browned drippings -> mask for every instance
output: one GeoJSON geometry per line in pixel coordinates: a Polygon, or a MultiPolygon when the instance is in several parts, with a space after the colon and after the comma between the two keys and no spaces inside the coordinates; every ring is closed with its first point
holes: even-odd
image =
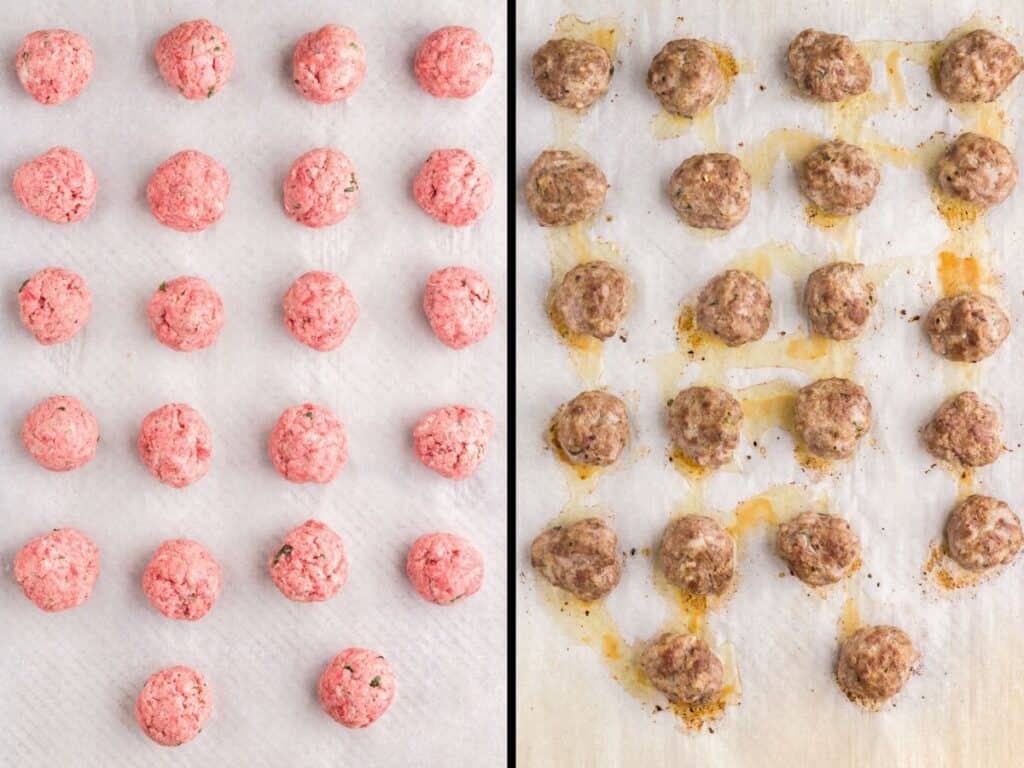
{"type": "Polygon", "coordinates": [[[805,217],[808,224],[823,230],[830,230],[835,228],[848,220],[848,216],[833,214],[828,213],[813,203],[807,203],[805,207],[805,217]]]}
{"type": "Polygon", "coordinates": [[[938,276],[943,296],[952,296],[967,291],[978,291],[986,277],[985,267],[973,256],[966,256],[962,257],[950,251],[941,251],[938,256],[938,276]]]}
{"type": "Polygon", "coordinates": [[[841,639],[848,637],[856,631],[862,624],[858,605],[856,599],[852,594],[848,594],[843,606],[842,612],[839,621],[839,633],[841,639]]]}

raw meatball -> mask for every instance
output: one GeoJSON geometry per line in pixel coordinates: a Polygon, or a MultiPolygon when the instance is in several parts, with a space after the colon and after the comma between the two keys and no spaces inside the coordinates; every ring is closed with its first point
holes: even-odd
{"type": "Polygon", "coordinates": [[[13,178],[13,192],[18,201],[28,212],[58,224],[62,224],[80,221],[89,214],[95,201],[98,189],[96,178],[90,166],[80,154],[70,148],[57,146],[18,167],[13,178]]]}
{"type": "Polygon", "coordinates": [[[202,544],[184,538],[164,541],[157,549],[144,570],[142,580],[143,590],[153,607],[168,618],[193,621],[201,619],[211,610],[221,591],[222,579],[221,568],[210,552],[202,544]]]}
{"type": "Polygon", "coordinates": [[[629,441],[630,424],[625,405],[621,399],[603,391],[591,390],[582,393],[560,406],[554,418],[553,431],[556,442],[571,463],[578,465],[605,466],[614,464],[629,441]]]}
{"type": "Polygon", "coordinates": [[[91,313],[92,296],[82,276],[66,269],[57,267],[49,267],[38,272],[23,283],[18,292],[19,311],[22,323],[42,345],[51,345],[68,341],[85,325],[91,313]]]}
{"type": "Polygon", "coordinates": [[[200,733],[213,708],[213,692],[205,679],[198,671],[181,665],[159,670],[148,678],[141,691],[135,705],[136,718],[143,731],[150,739],[164,746],[178,746],[191,740],[200,733]]]}
{"type": "Polygon", "coordinates": [[[856,534],[847,521],[837,515],[808,511],[779,526],[777,541],[778,551],[793,573],[804,582],[812,586],[824,586],[836,583],[847,576],[855,569],[860,557],[860,543],[856,534]]]}
{"type": "Polygon", "coordinates": [[[330,148],[316,148],[297,158],[290,168],[283,185],[283,205],[286,216],[313,229],[333,225],[342,221],[357,204],[359,187],[355,168],[344,153],[330,148]]]}
{"type": "Polygon", "coordinates": [[[688,461],[699,466],[715,469],[729,462],[738,443],[743,418],[742,405],[725,389],[697,386],[680,391],[668,405],[668,427],[672,442],[688,461]]]}
{"type": "Polygon", "coordinates": [[[979,29],[966,34],[948,46],[942,54],[938,67],[938,88],[947,98],[955,102],[990,102],[996,99],[1011,83],[1024,67],[1024,62],[1012,44],[989,31],[979,29]]]}
{"type": "Polygon", "coordinates": [[[483,340],[493,328],[497,313],[497,300],[486,279],[478,272],[469,268],[456,266],[437,270],[428,277],[423,294],[423,310],[433,331],[439,340],[448,347],[458,350],[483,340]]]}
{"type": "Polygon", "coordinates": [[[155,51],[155,59],[159,70],[166,83],[175,88],[188,100],[208,99],[226,84],[234,65],[234,55],[230,40],[223,30],[207,20],[201,19],[183,23],[175,27],[159,39],[155,51]]]}
{"type": "Polygon", "coordinates": [[[724,666],[705,641],[694,635],[666,632],[655,638],[644,650],[640,658],[640,665],[655,688],[666,694],[670,701],[690,705],[701,705],[709,703],[719,695],[723,686],[724,666]]]}
{"type": "Polygon", "coordinates": [[[746,216],[749,210],[751,198],[751,178],[736,156],[724,153],[711,153],[692,156],[679,165],[670,177],[668,189],[673,207],[683,222],[692,227],[703,229],[728,230],[738,225],[746,216]]]}
{"type": "Polygon", "coordinates": [[[578,265],[567,272],[553,295],[551,305],[554,314],[569,332],[587,335],[604,340],[614,335],[628,311],[632,289],[632,284],[627,274],[608,262],[598,260],[578,265]]]}
{"type": "Polygon", "coordinates": [[[870,65],[848,37],[805,28],[790,44],[787,55],[789,75],[804,94],[813,99],[826,102],[836,102],[865,92],[871,87],[872,75],[870,65]]]}
{"type": "Polygon", "coordinates": [[[210,156],[195,150],[186,150],[173,155],[156,168],[147,185],[146,194],[152,214],[161,224],[183,232],[197,232],[205,229],[219,220],[223,214],[230,189],[230,178],[226,169],[210,156]]]}
{"type": "Polygon", "coordinates": [[[859,441],[870,429],[872,421],[872,411],[871,404],[863,388],[848,379],[840,378],[828,378],[816,381],[800,389],[796,399],[794,428],[799,438],[811,454],[826,459],[846,459],[852,457],[859,441]]]}
{"type": "Polygon", "coordinates": [[[709,517],[691,514],[673,519],[666,527],[661,542],[658,555],[660,566],[669,582],[695,595],[719,595],[725,592],[733,580],[735,568],[735,543],[731,535],[716,521],[709,517]]]}
{"type": "Polygon", "coordinates": [[[224,307],[221,297],[208,282],[199,277],[181,276],[170,281],[161,283],[148,302],[146,311],[149,322],[159,341],[166,346],[178,351],[189,352],[208,347],[215,342],[224,324],[224,307]]]}
{"type": "Polygon", "coordinates": [[[482,585],[484,574],[484,563],[482,554],[466,539],[447,533],[435,533],[419,537],[412,545],[407,555],[406,573],[415,590],[427,601],[441,605],[445,605],[476,593],[482,585]]]}
{"type": "Polygon", "coordinates": [[[25,37],[16,54],[15,65],[18,77],[25,90],[40,103],[46,105],[60,104],[78,95],[88,83],[94,71],[94,58],[92,50],[85,38],[71,31],[60,29],[34,31],[25,37]]]}
{"type": "Polygon", "coordinates": [[[79,468],[94,458],[99,439],[98,423],[95,418],[77,399],[67,396],[53,396],[39,403],[28,414],[21,430],[22,441],[31,456],[40,466],[53,471],[67,471],[79,468]]]}
{"type": "Polygon", "coordinates": [[[493,67],[493,51],[474,29],[458,26],[448,26],[436,30],[425,38],[416,52],[414,63],[415,75],[422,89],[435,97],[466,99],[479,91],[490,77],[493,67]]]}
{"type": "Polygon", "coordinates": [[[848,216],[855,214],[865,208],[872,202],[881,177],[877,166],[862,148],[838,139],[820,144],[805,158],[799,177],[799,189],[810,201],[827,214],[848,216]]]}
{"type": "Polygon", "coordinates": [[[76,607],[88,599],[99,574],[99,549],[85,534],[71,528],[60,528],[32,539],[21,548],[15,557],[13,565],[14,577],[28,599],[45,611],[56,612],[76,607]]]}
{"type": "Polygon", "coordinates": [[[950,360],[958,362],[977,362],[993,354],[1008,336],[1010,329],[1010,319],[994,299],[978,292],[966,292],[955,296],[942,298],[931,309],[925,322],[931,346],[936,353],[950,360]]]}
{"type": "Polygon", "coordinates": [[[714,278],[704,286],[697,299],[696,312],[696,321],[698,328],[714,335],[731,347],[739,346],[762,338],[768,329],[771,317],[772,301],[766,285],[753,273],[743,270],[727,270],[714,278]]]}
{"type": "Polygon", "coordinates": [[[208,470],[212,453],[212,433],[200,414],[187,404],[172,403],[164,405],[149,413],[142,422],[138,443],[140,456],[152,475],[165,484],[178,488],[190,485],[204,477],[208,470]]]}
{"type": "Polygon", "coordinates": [[[268,565],[274,583],[284,596],[296,602],[320,602],[328,600],[338,594],[345,584],[348,576],[348,563],[342,538],[326,524],[316,520],[309,520],[287,533],[282,545],[269,560],[268,565]]]}
{"type": "Polygon", "coordinates": [[[285,410],[278,419],[270,435],[268,448],[271,460],[280,475],[291,482],[302,483],[308,482],[325,483],[333,481],[347,461],[347,439],[344,425],[328,408],[310,403],[304,403],[285,410]]]}
{"type": "Polygon", "coordinates": [[[595,214],[603,206],[608,186],[606,177],[596,165],[571,152],[560,150],[546,150],[539,155],[528,171],[525,189],[526,203],[541,226],[565,226],[581,222],[595,214]]]}
{"type": "Polygon", "coordinates": [[[967,132],[960,135],[948,148],[938,164],[936,173],[939,187],[946,194],[970,202],[985,205],[998,204],[1007,198],[1015,186],[1018,176],[1018,170],[1013,156],[1008,148],[996,140],[974,133],[967,132]]]}
{"type": "Polygon", "coordinates": [[[415,426],[413,432],[414,451],[421,463],[444,477],[452,479],[465,479],[474,473],[484,458],[488,440],[494,429],[494,418],[486,411],[458,405],[454,405],[432,411],[423,416],[415,426]]]}
{"type": "Polygon", "coordinates": [[[807,280],[804,293],[804,302],[812,330],[820,335],[837,340],[849,340],[859,336],[870,317],[872,309],[876,302],[875,285],[864,278],[864,265],[859,263],[836,262],[817,269],[810,274],[807,280]]]}
{"type": "Polygon", "coordinates": [[[491,205],[494,193],[492,180],[486,169],[469,153],[461,149],[443,149],[432,151],[413,181],[413,197],[422,210],[441,223],[459,227],[470,225],[481,217],[491,205]]]}
{"type": "Polygon", "coordinates": [[[621,574],[617,537],[613,529],[597,518],[587,518],[565,526],[559,525],[545,530],[534,539],[530,549],[531,564],[552,584],[571,593],[581,600],[590,601],[599,599],[610,593],[618,585],[621,574]]]}
{"type": "Polygon", "coordinates": [[[989,496],[971,495],[957,506],[948,518],[945,531],[948,550],[951,557],[964,568],[975,571],[985,570],[1000,565],[1008,565],[1014,560],[1024,543],[1020,521],[1005,502],[989,496]]]}
{"type": "Polygon", "coordinates": [[[371,650],[359,648],[348,648],[340,653],[328,664],[320,678],[318,687],[320,701],[323,708],[334,720],[348,728],[366,728],[383,715],[393,701],[396,691],[397,681],[392,669],[384,657],[371,650]]]}
{"type": "Polygon", "coordinates": [[[348,98],[355,92],[363,80],[366,70],[366,58],[365,49],[355,31],[347,27],[336,25],[325,25],[318,30],[306,34],[297,41],[292,58],[293,81],[300,94],[314,103],[325,104],[348,98]]]}
{"type": "Polygon", "coordinates": [[[1001,427],[999,415],[993,407],[985,403],[973,392],[963,392],[944,403],[923,430],[923,437],[927,450],[936,458],[970,467],[984,466],[993,463],[1000,455],[1004,448],[1000,433],[1001,427]]]}
{"type": "Polygon", "coordinates": [[[359,306],[354,296],[341,278],[332,273],[320,271],[310,271],[295,280],[285,294],[283,303],[285,325],[296,340],[318,351],[329,351],[339,346],[348,336],[359,316],[359,306]]]}
{"type": "Polygon", "coordinates": [[[905,632],[893,626],[866,626],[857,630],[841,643],[836,668],[836,676],[839,687],[853,701],[874,710],[895,695],[903,688],[920,657],[912,642],[905,632]]]}
{"type": "Polygon", "coordinates": [[[614,67],[608,52],[593,43],[577,40],[562,38],[548,41],[532,55],[532,76],[535,85],[545,99],[568,109],[581,110],[588,108],[607,92],[614,67]]]}
{"type": "Polygon", "coordinates": [[[647,74],[647,86],[656,96],[665,110],[671,113],[687,117],[692,117],[709,105],[724,91],[725,83],[715,52],[708,43],[695,39],[679,39],[668,42],[653,59],[647,74]]]}

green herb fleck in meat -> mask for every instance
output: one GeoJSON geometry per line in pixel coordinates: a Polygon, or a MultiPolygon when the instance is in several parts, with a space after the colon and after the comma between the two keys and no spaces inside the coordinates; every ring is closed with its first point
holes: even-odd
{"type": "Polygon", "coordinates": [[[290,545],[284,544],[276,554],[273,560],[273,565],[277,565],[280,559],[285,556],[290,555],[294,548],[290,545]]]}
{"type": "Polygon", "coordinates": [[[211,98],[215,91],[215,88],[216,87],[212,86],[208,89],[207,94],[207,98],[211,98]]]}
{"type": "Polygon", "coordinates": [[[30,279],[26,279],[21,285],[18,290],[19,293],[23,290],[28,283],[30,279]]]}
{"type": "Polygon", "coordinates": [[[166,282],[162,282],[159,286],[159,290],[162,292],[166,292],[167,288],[167,286],[166,282]]]}
{"type": "Polygon", "coordinates": [[[376,676],[369,683],[370,687],[376,688],[380,686],[380,677],[376,676]]]}

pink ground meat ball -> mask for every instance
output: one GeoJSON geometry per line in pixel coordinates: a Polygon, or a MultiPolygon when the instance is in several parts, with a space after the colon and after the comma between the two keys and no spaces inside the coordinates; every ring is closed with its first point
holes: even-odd
{"type": "Polygon", "coordinates": [[[493,328],[497,313],[496,299],[486,279],[476,271],[465,267],[450,267],[433,272],[428,278],[423,295],[423,309],[434,333],[443,344],[454,349],[461,349],[485,338],[493,328]]]}
{"type": "Polygon", "coordinates": [[[441,149],[431,153],[414,180],[413,195],[420,208],[441,223],[453,226],[466,226],[479,219],[489,207],[493,199],[493,183],[487,171],[467,151],[460,149],[441,149]]]}
{"type": "Polygon", "coordinates": [[[316,148],[302,155],[291,166],[283,185],[283,204],[286,214],[294,220],[311,228],[318,228],[333,225],[342,221],[355,206],[358,199],[358,181],[354,167],[346,156],[338,150],[327,148],[316,148]]]}
{"type": "Polygon", "coordinates": [[[38,30],[26,36],[16,54],[15,64],[18,77],[25,90],[40,103],[46,105],[59,105],[79,94],[90,80],[94,70],[94,58],[92,50],[85,38],[71,31],[61,29],[38,30]]]}
{"type": "Polygon", "coordinates": [[[72,149],[57,146],[50,149],[42,155],[19,166],[15,172],[13,180],[13,191],[18,202],[30,213],[58,224],[70,223],[82,220],[89,214],[95,201],[98,187],[94,173],[82,156],[72,149]]]}
{"type": "Polygon", "coordinates": [[[485,411],[463,406],[455,405],[431,411],[418,422],[413,431],[414,447],[416,455],[423,464],[444,477],[452,479],[465,479],[474,473],[484,457],[488,440],[494,429],[493,417],[485,411]]]}
{"type": "Polygon", "coordinates": [[[221,568],[212,555],[204,546],[195,541],[184,539],[164,541],[157,549],[144,570],[142,580],[143,591],[151,603],[160,613],[169,618],[194,621],[203,618],[212,608],[221,591],[222,583],[221,568]]]}
{"type": "Polygon", "coordinates": [[[212,454],[212,432],[198,412],[187,404],[172,403],[161,406],[147,415],[142,423],[138,440],[138,450],[143,461],[153,476],[163,483],[180,489],[201,479],[208,471],[212,454]]]}
{"type": "Polygon", "coordinates": [[[13,569],[16,582],[20,585],[28,599],[45,611],[56,612],[76,607],[86,601],[90,595],[99,573],[99,549],[83,532],[69,528],[62,528],[34,538],[22,547],[15,557],[13,569]]]}
{"type": "Polygon", "coordinates": [[[359,648],[348,648],[337,655],[327,666],[321,676],[318,687],[320,701],[323,708],[334,720],[348,728],[361,728],[369,726],[387,711],[395,696],[397,681],[392,669],[384,657],[371,650],[359,648]]]}
{"type": "Polygon", "coordinates": [[[326,483],[332,481],[343,467],[347,459],[347,439],[343,424],[329,409],[312,403],[304,403],[288,409],[283,412],[274,427],[269,440],[269,454],[274,465],[280,475],[291,482],[302,483],[309,482],[326,483]]]}
{"type": "Polygon", "coordinates": [[[301,95],[316,103],[325,104],[347,98],[355,92],[364,78],[366,70],[365,50],[356,32],[349,28],[337,25],[327,25],[301,37],[295,47],[293,57],[293,82],[301,95]]]}
{"type": "Polygon", "coordinates": [[[148,678],[141,691],[135,705],[136,718],[143,731],[150,739],[164,746],[178,746],[191,740],[200,733],[213,708],[213,692],[204,677],[194,669],[180,665],[158,671],[148,678]]]}
{"type": "Polygon", "coordinates": [[[67,269],[56,267],[49,267],[38,272],[23,283],[18,292],[19,311],[22,323],[42,345],[51,345],[68,341],[85,325],[91,313],[92,298],[84,279],[79,275],[67,269]]]}
{"type": "Polygon", "coordinates": [[[210,156],[195,150],[185,150],[174,155],[157,167],[147,185],[146,194],[152,214],[161,224],[183,232],[197,232],[205,229],[220,219],[223,214],[230,189],[230,178],[226,169],[210,156]]]}
{"type": "Polygon", "coordinates": [[[414,72],[422,89],[433,96],[441,98],[468,98],[479,91],[491,75],[493,68],[493,51],[474,29],[458,26],[447,26],[437,30],[425,38],[417,51],[414,61],[414,72]]]}
{"type": "Polygon", "coordinates": [[[484,574],[484,563],[482,554],[468,540],[449,533],[435,533],[422,536],[415,541],[407,554],[406,573],[416,591],[428,602],[445,605],[476,593],[482,585],[484,574]]]}
{"type": "Polygon", "coordinates": [[[155,59],[163,79],[189,100],[209,99],[226,84],[234,65],[234,55],[230,40],[222,29],[205,19],[200,19],[183,23],[175,27],[159,39],[155,51],[155,59]]]}
{"type": "Polygon", "coordinates": [[[99,439],[99,432],[97,420],[77,399],[67,396],[53,396],[39,403],[28,414],[21,430],[22,441],[32,458],[41,466],[52,471],[68,471],[83,466],[94,457],[99,439]]]}
{"type": "Polygon", "coordinates": [[[149,322],[158,339],[162,344],[178,351],[189,352],[208,347],[216,340],[224,324],[224,308],[222,299],[209,283],[198,277],[182,276],[161,284],[150,299],[146,311],[149,322]]]}
{"type": "Polygon", "coordinates": [[[324,523],[314,520],[309,520],[288,533],[278,550],[270,558],[268,564],[271,576],[275,584],[284,596],[291,600],[299,602],[318,602],[327,600],[337,594],[345,584],[348,574],[348,565],[344,545],[340,536],[324,523]]]}
{"type": "Polygon", "coordinates": [[[359,316],[359,307],[355,298],[340,277],[329,272],[312,271],[302,275],[291,285],[284,298],[284,314],[285,324],[292,336],[302,343],[318,351],[328,351],[337,347],[346,339],[359,316]]]}

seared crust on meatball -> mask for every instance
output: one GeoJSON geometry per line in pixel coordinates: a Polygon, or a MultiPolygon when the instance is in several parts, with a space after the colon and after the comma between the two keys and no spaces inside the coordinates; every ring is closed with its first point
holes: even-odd
{"type": "Polygon", "coordinates": [[[848,340],[859,336],[870,317],[871,312],[876,302],[875,285],[864,278],[864,265],[859,263],[837,262],[819,268],[810,274],[807,280],[804,293],[804,302],[812,330],[820,335],[837,340],[848,340]]]}
{"type": "Polygon", "coordinates": [[[689,462],[702,467],[717,468],[730,461],[739,439],[743,416],[741,405],[730,393],[720,388],[697,386],[680,391],[668,406],[668,427],[673,444],[689,462]]]}
{"type": "Polygon", "coordinates": [[[987,30],[978,29],[967,34],[950,44],[942,54],[938,69],[938,88],[950,100],[956,102],[991,102],[1005,90],[1024,67],[1024,62],[1014,46],[1003,38],[987,30]]]}
{"type": "Polygon", "coordinates": [[[960,566],[973,571],[980,571],[1011,563],[1020,551],[1024,542],[1020,521],[1005,502],[992,497],[974,494],[963,501],[950,513],[945,530],[947,547],[950,555],[960,566]]]}
{"type": "Polygon", "coordinates": [[[532,74],[535,85],[545,99],[568,109],[581,110],[588,108],[607,92],[614,69],[610,56],[604,49],[592,43],[578,40],[561,38],[548,41],[535,52],[532,58],[532,74]]]}
{"type": "Polygon", "coordinates": [[[848,37],[805,28],[790,44],[787,55],[789,75],[804,94],[817,101],[834,102],[863,93],[869,89],[872,81],[872,74],[868,62],[848,37]]]}
{"type": "Polygon", "coordinates": [[[583,221],[597,212],[603,204],[608,186],[606,178],[601,170],[594,164],[571,152],[560,150],[546,150],[539,155],[528,171],[525,191],[526,203],[542,226],[566,226],[583,221]]]}
{"type": "Polygon", "coordinates": [[[749,174],[734,155],[724,153],[697,154],[687,159],[676,168],[669,180],[668,190],[673,207],[683,222],[692,227],[703,229],[728,230],[733,228],[745,218],[749,210],[751,197],[751,180],[749,174]]]}
{"type": "Polygon", "coordinates": [[[869,709],[875,709],[902,689],[921,657],[906,632],[892,626],[864,626],[845,639],[840,646],[836,670],[836,679],[841,690],[853,701],[869,709]]]}
{"type": "Polygon", "coordinates": [[[572,464],[594,466],[608,466],[616,461],[629,440],[629,420],[624,402],[619,398],[601,390],[591,390],[580,394],[560,407],[554,418],[554,436],[558,445],[572,464]]]}
{"type": "Polygon", "coordinates": [[[1013,156],[1008,148],[994,139],[970,132],[964,132],[950,145],[940,160],[936,168],[938,187],[947,194],[969,202],[985,205],[994,205],[1006,199],[1014,188],[1018,177],[1018,170],[1013,156]]]}
{"type": "Polygon", "coordinates": [[[829,378],[816,381],[804,387],[799,391],[796,399],[794,429],[809,452],[816,456],[827,459],[847,459],[853,455],[860,439],[869,431],[872,421],[871,403],[862,387],[846,378],[829,378]]]}
{"type": "Polygon", "coordinates": [[[695,39],[677,39],[667,43],[653,59],[647,74],[647,86],[658,99],[665,110],[673,114],[692,117],[709,105],[722,93],[725,87],[725,81],[714,50],[706,42],[695,39]]]}
{"type": "Polygon", "coordinates": [[[728,270],[715,277],[705,285],[698,296],[695,315],[697,327],[716,336],[730,347],[739,346],[763,337],[770,324],[772,303],[770,294],[765,284],[753,273],[743,270],[728,270]]]}
{"type": "Polygon", "coordinates": [[[881,178],[877,166],[862,148],[839,139],[820,144],[805,159],[800,171],[799,186],[802,193],[825,213],[836,215],[853,215],[867,207],[872,201],[881,178]]]}
{"type": "Polygon", "coordinates": [[[646,646],[640,657],[640,665],[654,686],[673,702],[691,705],[707,704],[718,696],[723,688],[724,666],[705,641],[694,635],[666,632],[658,636],[646,646]]]}
{"type": "Polygon", "coordinates": [[[950,360],[958,362],[977,362],[993,354],[1008,336],[1010,329],[1010,319],[994,299],[978,292],[966,292],[954,296],[942,298],[934,304],[925,321],[931,347],[936,353],[950,360]]]}
{"type": "Polygon", "coordinates": [[[552,296],[552,310],[556,317],[570,332],[592,336],[604,340],[615,334],[628,311],[632,284],[628,274],[607,262],[598,260],[578,265],[566,274],[552,296]]]}
{"type": "Polygon", "coordinates": [[[726,591],[733,579],[735,567],[735,542],[729,533],[714,519],[700,515],[687,515],[673,519],[666,527],[659,548],[659,562],[667,581],[695,595],[720,595],[726,591]]]}
{"type": "Polygon", "coordinates": [[[833,584],[848,576],[855,568],[860,557],[860,542],[855,532],[846,520],[836,515],[808,511],[779,526],[777,538],[777,549],[793,573],[806,584],[813,586],[823,586],[833,584]]]}
{"type": "Polygon", "coordinates": [[[927,449],[935,458],[970,467],[984,466],[993,463],[1002,453],[1004,446],[1001,437],[1001,424],[999,416],[994,408],[981,400],[975,392],[962,392],[944,403],[925,427],[922,434],[927,449]]]}
{"type": "Polygon", "coordinates": [[[552,584],[568,591],[583,601],[592,601],[603,597],[611,592],[619,582],[621,571],[618,553],[618,540],[614,531],[599,518],[587,518],[567,526],[556,526],[544,531],[536,537],[531,546],[531,564],[552,584]]]}

